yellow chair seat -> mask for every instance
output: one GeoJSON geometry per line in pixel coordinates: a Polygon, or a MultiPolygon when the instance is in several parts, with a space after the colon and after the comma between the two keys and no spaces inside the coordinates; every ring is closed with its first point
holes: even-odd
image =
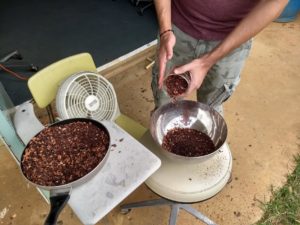
{"type": "Polygon", "coordinates": [[[116,118],[115,123],[117,124],[132,136],[137,140],[141,140],[139,139],[144,135],[147,130],[146,128],[134,120],[127,116],[123,114],[119,114],[121,115],[116,118]]]}

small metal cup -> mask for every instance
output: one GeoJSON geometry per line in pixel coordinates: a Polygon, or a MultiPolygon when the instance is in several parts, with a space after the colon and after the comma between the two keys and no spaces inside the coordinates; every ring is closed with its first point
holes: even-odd
{"type": "Polygon", "coordinates": [[[167,89],[167,85],[166,87],[167,79],[171,76],[178,76],[184,79],[186,83],[186,87],[187,87],[185,91],[187,91],[189,87],[191,81],[191,77],[189,71],[186,72],[181,74],[179,74],[171,73],[165,77],[164,82],[164,87],[166,91],[167,89]]]}

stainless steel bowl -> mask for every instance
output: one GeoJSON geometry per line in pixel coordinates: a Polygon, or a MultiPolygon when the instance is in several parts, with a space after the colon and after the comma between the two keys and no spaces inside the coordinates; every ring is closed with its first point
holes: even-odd
{"type": "Polygon", "coordinates": [[[160,107],[152,114],[150,128],[151,134],[156,143],[160,146],[162,146],[163,139],[166,134],[170,130],[174,128],[190,128],[198,130],[207,134],[212,140],[216,148],[214,152],[203,156],[193,157],[187,157],[175,154],[161,148],[160,148],[163,154],[172,160],[184,162],[200,162],[205,160],[209,158],[215,154],[222,146],[225,142],[227,137],[227,126],[225,121],[221,115],[215,110],[211,107],[207,105],[194,101],[186,100],[182,100],[174,103],[171,102],[160,107]]]}

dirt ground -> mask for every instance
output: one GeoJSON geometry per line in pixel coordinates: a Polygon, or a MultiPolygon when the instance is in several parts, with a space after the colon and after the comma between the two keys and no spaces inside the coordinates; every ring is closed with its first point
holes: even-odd
{"type": "MultiPolygon", "coordinates": [[[[229,130],[228,142],[233,156],[232,182],[226,186],[221,192],[209,200],[192,205],[220,225],[245,225],[252,224],[260,218],[262,212],[259,206],[259,201],[267,201],[270,196],[270,186],[280,187],[285,181],[285,175],[293,170],[293,155],[300,152],[300,43],[300,16],[295,22],[287,23],[272,23],[254,39],[253,49],[242,74],[242,80],[234,95],[225,105],[225,117],[229,130]]],[[[49,207],[33,186],[27,185],[22,177],[15,162],[3,145],[0,149],[0,224],[18,225],[23,224],[37,225],[43,223],[49,207]]],[[[153,107],[153,100],[150,87],[151,73],[144,67],[150,62],[145,60],[135,66],[115,76],[110,79],[116,90],[121,111],[147,127],[149,119],[149,112],[153,107]]],[[[128,215],[122,215],[117,207],[97,224],[106,225],[141,225],[167,224],[170,210],[165,206],[132,210],[128,215]]],[[[143,184],[122,203],[126,203],[155,198],[159,198],[143,184]]],[[[59,225],[66,224],[79,225],[80,222],[67,206],[59,217],[59,225]]],[[[185,212],[180,212],[177,225],[203,224],[185,212]]]]}

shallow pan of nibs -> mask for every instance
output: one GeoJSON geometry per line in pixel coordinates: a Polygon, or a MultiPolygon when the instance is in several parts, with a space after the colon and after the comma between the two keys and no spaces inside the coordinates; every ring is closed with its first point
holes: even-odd
{"type": "Polygon", "coordinates": [[[161,152],[169,159],[175,161],[195,163],[203,161],[208,159],[214,155],[221,148],[225,142],[227,137],[227,126],[225,121],[219,113],[210,106],[195,101],[185,100],[179,100],[181,101],[171,102],[160,107],[151,115],[150,128],[151,134],[154,140],[160,147],[161,152]]]}
{"type": "Polygon", "coordinates": [[[88,181],[101,170],[108,158],[110,145],[110,135],[106,127],[101,122],[86,118],[74,118],[57,122],[45,128],[31,139],[25,148],[22,154],[20,167],[23,175],[27,181],[36,187],[50,191],[50,196],[51,210],[46,220],[45,224],[55,224],[59,213],[67,202],[70,196],[71,189],[88,181]]]}

